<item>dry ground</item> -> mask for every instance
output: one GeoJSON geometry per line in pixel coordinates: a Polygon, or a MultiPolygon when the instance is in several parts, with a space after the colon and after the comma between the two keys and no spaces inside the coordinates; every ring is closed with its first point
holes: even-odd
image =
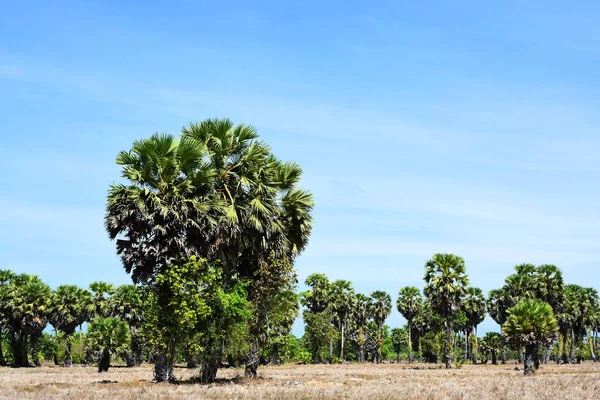
{"type": "MultiPolygon", "coordinates": [[[[111,368],[110,373],[98,374],[94,367],[76,367],[68,369],[53,366],[25,369],[0,368],[0,399],[179,399],[283,399],[287,400],[314,399],[401,399],[487,400],[518,399],[528,398],[537,400],[550,399],[573,400],[589,399],[600,400],[600,363],[578,365],[545,365],[532,377],[523,377],[521,371],[515,371],[516,364],[493,366],[489,365],[465,366],[461,369],[443,370],[431,365],[384,364],[380,365],[367,364],[300,366],[291,365],[261,368],[261,378],[251,381],[235,378],[244,371],[230,369],[219,371],[219,383],[203,386],[187,382],[177,385],[150,383],[152,372],[150,365],[134,369],[120,368],[111,368]],[[116,383],[98,383],[103,380],[116,381],[116,383]]],[[[193,377],[196,371],[177,368],[176,375],[183,380],[193,377]]]]}

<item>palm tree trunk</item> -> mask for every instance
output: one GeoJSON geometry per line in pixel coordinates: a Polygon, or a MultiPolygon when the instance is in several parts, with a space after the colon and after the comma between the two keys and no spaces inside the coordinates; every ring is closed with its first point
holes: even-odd
{"type": "Polygon", "coordinates": [[[211,356],[206,360],[202,360],[201,362],[200,375],[199,379],[201,384],[212,383],[216,380],[219,364],[217,356],[211,356]]]}
{"type": "Polygon", "coordinates": [[[359,363],[364,363],[364,344],[360,343],[362,344],[359,344],[359,363]]]}
{"type": "Polygon", "coordinates": [[[467,358],[468,360],[469,346],[469,336],[467,332],[467,330],[465,330],[465,350],[463,356],[463,362],[466,362],[467,358]]]}
{"type": "Polygon", "coordinates": [[[524,368],[524,375],[531,375],[534,370],[535,360],[538,350],[537,344],[528,344],[525,349],[524,368]]]}
{"type": "Polygon", "coordinates": [[[68,368],[72,367],[72,358],[71,354],[72,344],[72,334],[65,334],[65,356],[64,367],[68,368]]]}
{"type": "Polygon", "coordinates": [[[473,342],[472,347],[472,352],[471,356],[472,360],[472,364],[475,365],[477,364],[478,341],[477,334],[477,327],[473,325],[472,332],[474,344],[473,342]]]}
{"type": "Polygon", "coordinates": [[[140,366],[143,360],[143,347],[140,342],[139,339],[132,339],[132,352],[134,360],[134,366],[140,366]]]}
{"type": "Polygon", "coordinates": [[[380,326],[378,327],[377,346],[377,364],[381,363],[381,344],[382,346],[381,334],[382,326],[380,326]]]}
{"type": "Polygon", "coordinates": [[[342,322],[341,327],[341,335],[340,354],[340,359],[342,363],[345,361],[344,358],[344,343],[345,339],[344,334],[344,325],[342,322]]]}
{"type": "Polygon", "coordinates": [[[329,364],[332,364],[333,362],[333,338],[330,338],[329,345],[329,353],[328,360],[329,364]]]}
{"type": "Polygon", "coordinates": [[[15,337],[14,343],[15,345],[13,349],[13,354],[16,366],[21,367],[29,367],[29,364],[27,350],[27,336],[22,330],[19,335],[15,337]]]}
{"type": "Polygon", "coordinates": [[[446,327],[446,337],[445,354],[444,353],[445,361],[446,370],[452,368],[452,361],[451,357],[452,347],[452,338],[453,336],[452,327],[449,321],[447,320],[445,321],[446,327]]]}
{"type": "Polygon", "coordinates": [[[0,366],[7,366],[6,361],[3,353],[3,349],[2,345],[3,341],[3,331],[4,330],[0,329],[0,366]]]}
{"type": "Polygon", "coordinates": [[[135,365],[135,357],[133,353],[134,352],[129,351],[127,352],[126,352],[124,356],[126,363],[127,368],[133,368],[135,365]]]}
{"type": "Polygon", "coordinates": [[[413,361],[412,341],[411,328],[411,326],[409,322],[408,325],[408,353],[409,363],[412,363],[413,361]]]}
{"type": "Polygon", "coordinates": [[[108,372],[110,365],[111,358],[111,354],[108,348],[105,348],[102,354],[102,357],[99,363],[98,370],[99,373],[106,372],[108,372]]]}
{"type": "MultiPolygon", "coordinates": [[[[260,346],[257,339],[251,340],[250,347],[246,359],[245,374],[244,372],[246,378],[253,379],[258,377],[258,368],[260,360],[260,346]]],[[[210,370],[213,366],[209,363],[209,365],[203,364],[203,368],[208,368],[209,370],[208,374],[210,374],[210,370]]],[[[216,371],[215,374],[216,377],[216,371]]]]}
{"type": "Polygon", "coordinates": [[[39,354],[40,351],[39,346],[39,339],[41,335],[42,334],[35,334],[30,337],[30,349],[32,361],[33,363],[36,367],[40,367],[41,365],[39,354]]]}
{"type": "Polygon", "coordinates": [[[592,361],[593,362],[597,361],[596,360],[595,351],[595,347],[593,331],[591,329],[588,333],[588,340],[590,348],[590,353],[592,361]]]}
{"type": "Polygon", "coordinates": [[[524,358],[523,357],[523,348],[521,347],[519,347],[518,352],[518,362],[521,363],[522,363],[524,358]]]}
{"type": "Polygon", "coordinates": [[[575,329],[571,328],[570,347],[570,358],[569,356],[570,363],[574,363],[575,361],[575,337],[574,330],[575,329]]]}
{"type": "Polygon", "coordinates": [[[492,350],[491,353],[492,363],[493,365],[497,365],[497,355],[496,350],[492,350]]]}
{"type": "Polygon", "coordinates": [[[165,352],[160,352],[156,357],[154,371],[154,382],[166,382],[173,383],[175,380],[173,373],[174,354],[175,348],[174,341],[171,337],[168,341],[167,348],[165,352]]]}

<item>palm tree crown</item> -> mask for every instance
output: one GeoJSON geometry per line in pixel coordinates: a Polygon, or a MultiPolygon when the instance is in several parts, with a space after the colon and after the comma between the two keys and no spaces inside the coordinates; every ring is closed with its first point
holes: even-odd
{"type": "Polygon", "coordinates": [[[466,272],[464,260],[460,257],[450,254],[436,254],[425,264],[425,280],[426,284],[424,290],[425,295],[429,298],[433,306],[441,317],[446,318],[454,314],[457,310],[461,302],[462,297],[466,294],[466,288],[469,282],[466,272]]]}

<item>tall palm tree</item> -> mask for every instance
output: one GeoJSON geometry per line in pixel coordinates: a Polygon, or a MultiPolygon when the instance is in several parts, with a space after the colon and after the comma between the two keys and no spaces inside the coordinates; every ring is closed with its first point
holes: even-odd
{"type": "MultiPolygon", "coordinates": [[[[314,328],[316,324],[323,325],[325,320],[333,322],[329,316],[333,316],[332,299],[332,288],[331,283],[325,274],[315,273],[308,276],[304,283],[311,288],[301,294],[301,304],[307,308],[304,315],[307,328],[310,326],[311,332],[315,332],[314,328]]],[[[318,343],[322,341],[321,335],[308,335],[314,339],[311,345],[313,352],[313,359],[320,362],[320,354],[316,354],[319,347],[318,343]]],[[[329,343],[329,361],[331,364],[333,357],[333,335],[327,335],[329,343]]],[[[327,330],[329,332],[332,326],[329,326],[327,330]]]]}
{"type": "Polygon", "coordinates": [[[72,345],[72,336],[78,326],[82,325],[88,318],[88,310],[93,300],[91,295],[88,291],[73,285],[62,285],[57,288],[52,297],[52,310],[50,314],[50,323],[59,331],[63,332],[65,336],[65,367],[72,367],[71,349],[72,345]]]}
{"type": "Polygon", "coordinates": [[[383,291],[378,291],[371,292],[371,312],[374,321],[377,327],[377,363],[381,363],[381,349],[383,342],[383,326],[392,309],[392,301],[390,295],[383,291]]]}
{"type": "Polygon", "coordinates": [[[8,326],[8,319],[9,313],[3,305],[6,305],[8,302],[8,287],[11,281],[15,276],[13,272],[9,270],[0,270],[0,366],[6,366],[6,362],[3,351],[2,345],[2,341],[3,335],[6,330],[8,326]]]}
{"type": "Polygon", "coordinates": [[[451,363],[452,337],[453,329],[451,319],[454,313],[457,312],[462,300],[466,293],[466,288],[469,282],[466,272],[465,264],[462,258],[452,254],[440,254],[438,253],[425,263],[425,283],[424,294],[428,297],[439,316],[444,320],[446,335],[445,358],[446,368],[451,368],[451,363]]]}
{"type": "Polygon", "coordinates": [[[128,367],[139,366],[142,361],[142,354],[145,339],[142,333],[142,328],[144,321],[144,316],[147,306],[142,289],[134,285],[121,285],[116,289],[115,293],[111,298],[111,316],[116,317],[126,322],[129,326],[131,339],[131,352],[124,353],[128,367]]]}
{"type": "Polygon", "coordinates": [[[354,295],[354,290],[350,281],[344,280],[336,280],[331,285],[331,300],[332,310],[335,316],[334,320],[340,332],[341,341],[340,346],[340,359],[343,363],[345,361],[344,354],[344,348],[346,332],[346,328],[348,323],[348,319],[352,310],[354,295]]]}
{"type": "Polygon", "coordinates": [[[587,336],[591,358],[595,363],[596,359],[595,345],[592,331],[597,325],[600,318],[600,298],[596,289],[592,288],[583,288],[582,299],[582,309],[581,334],[587,336]]]}
{"type": "MultiPolygon", "coordinates": [[[[472,345],[473,349],[471,355],[473,364],[477,364],[477,326],[484,320],[486,313],[486,301],[481,289],[474,287],[469,287],[462,303],[462,307],[467,319],[467,324],[471,331],[470,333],[474,342],[472,345]]],[[[468,335],[467,337],[467,345],[468,343],[468,335]]]]}
{"type": "Polygon", "coordinates": [[[409,363],[413,363],[413,354],[412,337],[411,332],[413,328],[413,321],[423,310],[423,300],[419,288],[408,286],[400,289],[397,301],[397,309],[407,321],[408,343],[408,353],[409,363]]]}
{"type": "Polygon", "coordinates": [[[195,254],[195,246],[189,241],[190,231],[199,229],[209,230],[211,226],[210,219],[200,219],[198,215],[205,215],[214,206],[211,191],[215,177],[215,171],[204,160],[206,149],[202,144],[190,139],[178,140],[172,135],[156,133],[149,138],[135,141],[130,151],[123,151],[118,154],[116,161],[122,168],[122,175],[129,183],[111,185],[107,199],[107,210],[105,218],[105,227],[111,240],[116,240],[117,252],[120,256],[126,272],[131,274],[134,283],[151,283],[154,277],[175,260],[195,254]],[[208,226],[200,226],[201,222],[208,226]]]}
{"type": "Polygon", "coordinates": [[[110,366],[111,359],[111,355],[116,354],[122,354],[129,350],[131,340],[129,327],[126,322],[114,317],[96,317],[91,321],[86,338],[86,347],[91,351],[99,355],[100,358],[98,372],[107,372],[110,366]]]}
{"type": "Polygon", "coordinates": [[[5,290],[1,307],[4,311],[6,318],[6,323],[10,337],[16,366],[23,367],[29,366],[28,349],[32,349],[33,360],[35,364],[39,366],[39,360],[37,356],[37,342],[48,322],[48,316],[50,309],[50,288],[42,282],[40,278],[34,275],[21,274],[13,276],[9,284],[4,287],[5,290]]]}
{"type": "Polygon", "coordinates": [[[551,306],[545,302],[535,299],[523,299],[515,306],[510,309],[508,318],[506,322],[503,326],[503,336],[517,348],[525,347],[524,374],[529,375],[533,373],[534,367],[537,363],[539,346],[550,347],[557,337],[558,326],[551,306]]]}
{"type": "MultiPolygon", "coordinates": [[[[155,133],[150,138],[134,141],[131,151],[123,151],[118,154],[116,161],[122,168],[122,175],[129,183],[111,185],[107,200],[107,212],[105,218],[105,226],[111,240],[116,240],[116,246],[126,272],[131,274],[133,282],[151,286],[156,276],[162,272],[175,260],[199,254],[197,243],[190,238],[200,235],[196,232],[213,232],[217,223],[215,214],[219,214],[221,208],[212,191],[216,176],[215,172],[205,159],[206,147],[197,141],[189,138],[178,140],[172,135],[155,133]]],[[[173,381],[172,362],[168,355],[173,354],[173,340],[166,340],[156,358],[154,377],[158,382],[173,381]]],[[[157,299],[162,305],[169,299],[157,299]]]]}
{"type": "MultiPolygon", "coordinates": [[[[113,185],[109,192],[105,224],[111,238],[117,239],[117,248],[127,272],[132,274],[134,282],[147,283],[170,263],[177,259],[196,254],[209,259],[219,259],[222,263],[229,286],[236,279],[254,279],[256,270],[273,254],[278,258],[288,258],[292,261],[306,247],[312,226],[312,194],[297,187],[303,170],[296,164],[279,160],[272,155],[269,147],[258,139],[256,129],[245,125],[236,125],[227,119],[216,119],[190,124],[182,129],[182,136],[179,141],[170,135],[154,135],[149,139],[135,142],[131,151],[118,154],[117,163],[123,166],[123,176],[130,181],[128,185],[113,185]]],[[[262,339],[267,337],[264,331],[264,315],[257,315],[249,326],[251,342],[247,365],[250,376],[255,376],[262,339]]],[[[165,364],[166,359],[160,355],[157,359],[156,379],[160,381],[168,379],[158,366],[165,364]]],[[[267,309],[255,304],[256,311],[267,309]]]]}
{"type": "Polygon", "coordinates": [[[358,355],[357,353],[358,362],[363,363],[365,360],[365,344],[367,340],[367,324],[371,316],[371,299],[367,296],[361,293],[359,293],[354,296],[351,316],[353,327],[355,330],[355,341],[358,346],[358,355]]]}
{"type": "Polygon", "coordinates": [[[93,299],[88,311],[89,313],[89,318],[92,319],[97,316],[102,317],[108,317],[111,312],[111,296],[113,296],[115,292],[115,286],[106,282],[97,281],[91,283],[89,287],[93,299]]]}

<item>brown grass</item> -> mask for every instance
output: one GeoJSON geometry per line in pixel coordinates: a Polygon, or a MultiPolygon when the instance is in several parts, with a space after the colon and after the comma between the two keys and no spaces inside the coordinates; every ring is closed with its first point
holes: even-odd
{"type": "Polygon", "coordinates": [[[489,365],[465,366],[461,369],[445,370],[429,365],[386,364],[378,365],[367,364],[300,366],[291,365],[261,368],[261,379],[250,381],[239,377],[243,371],[231,369],[219,370],[219,383],[204,386],[185,382],[193,379],[198,371],[176,368],[176,374],[184,383],[177,385],[151,384],[152,370],[149,365],[134,369],[112,368],[108,373],[100,374],[92,367],[75,367],[71,369],[49,366],[39,368],[23,369],[0,368],[0,399],[178,399],[283,399],[288,400],[315,399],[391,399],[493,400],[530,398],[535,400],[552,399],[600,399],[600,364],[587,363],[580,365],[545,365],[532,377],[524,377],[521,371],[515,371],[516,364],[493,366],[489,365]],[[112,383],[99,383],[104,380],[112,383]]]}

